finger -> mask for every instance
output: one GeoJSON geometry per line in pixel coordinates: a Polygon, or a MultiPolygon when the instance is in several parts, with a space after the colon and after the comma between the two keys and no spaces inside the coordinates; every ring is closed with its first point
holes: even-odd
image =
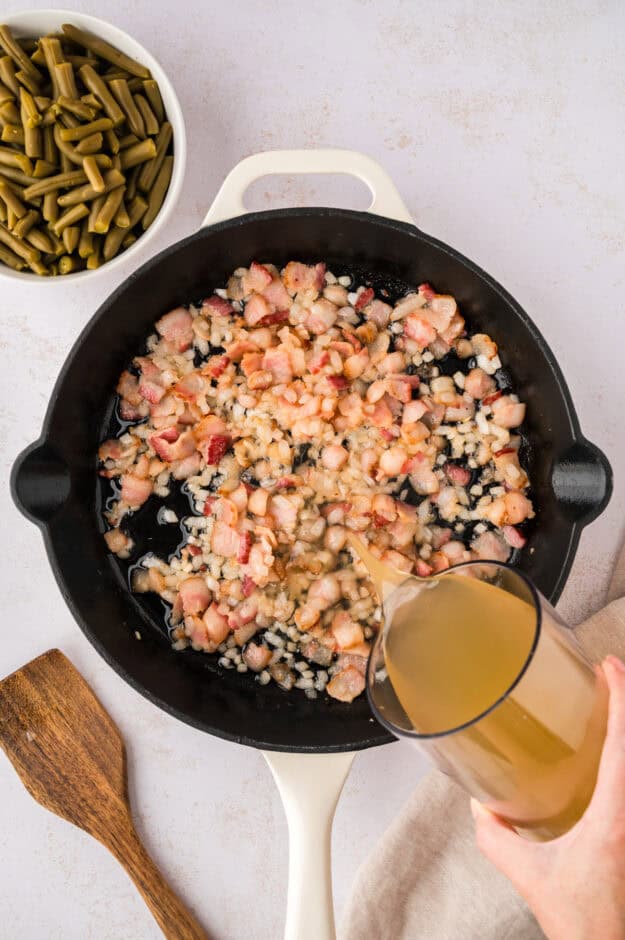
{"type": "Polygon", "coordinates": [[[537,849],[541,847],[524,839],[505,821],[491,812],[475,799],[471,799],[471,808],[475,821],[477,846],[491,863],[510,879],[520,893],[524,895],[526,886],[535,881],[540,859],[537,849]]]}
{"type": "Polygon", "coordinates": [[[598,810],[603,815],[606,806],[619,806],[622,801],[622,794],[625,788],[625,664],[615,656],[608,656],[601,665],[608,688],[609,697],[607,727],[605,740],[600,761],[596,787],[588,810],[592,813],[598,810]]]}

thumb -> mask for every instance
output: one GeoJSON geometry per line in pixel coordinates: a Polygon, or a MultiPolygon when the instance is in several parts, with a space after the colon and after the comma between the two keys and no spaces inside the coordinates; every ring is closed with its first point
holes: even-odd
{"type": "Polygon", "coordinates": [[[500,871],[510,879],[520,893],[524,893],[524,887],[535,872],[537,865],[536,851],[537,845],[520,837],[511,826],[502,819],[491,812],[479,802],[471,798],[471,810],[475,820],[477,846],[484,856],[500,871]]]}

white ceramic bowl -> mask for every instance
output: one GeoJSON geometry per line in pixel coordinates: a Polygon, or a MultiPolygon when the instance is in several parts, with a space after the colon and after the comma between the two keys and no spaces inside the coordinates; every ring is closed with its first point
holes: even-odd
{"type": "Polygon", "coordinates": [[[182,110],[174,89],[162,67],[148,51],[129,35],[106,21],[74,11],[53,9],[44,9],[0,17],[1,22],[7,24],[17,37],[29,37],[36,38],[59,30],[63,23],[69,23],[97,35],[150,69],[153,77],[158,83],[167,117],[173,128],[173,169],[169,188],[162,206],[152,225],[143,233],[131,247],[98,268],[57,277],[43,277],[32,273],[18,272],[0,263],[0,276],[25,281],[37,280],[43,284],[65,283],[95,277],[104,272],[108,272],[132,259],[139,250],[143,250],[151,239],[162,229],[173,210],[180,193],[186,164],[186,134],[182,110]]]}

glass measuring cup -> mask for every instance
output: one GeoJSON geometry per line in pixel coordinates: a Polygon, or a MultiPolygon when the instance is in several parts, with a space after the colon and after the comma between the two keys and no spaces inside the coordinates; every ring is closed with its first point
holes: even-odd
{"type": "Polygon", "coordinates": [[[410,577],[384,565],[360,547],[354,546],[371,572],[383,605],[384,623],[376,639],[368,665],[367,694],[376,718],[399,738],[408,738],[426,751],[438,767],[458,781],[471,794],[529,838],[545,840],[567,831],[582,816],[594,789],[607,720],[607,690],[603,676],[584,656],[572,632],[524,575],[506,565],[492,562],[469,562],[426,579],[410,577]],[[453,609],[453,617],[440,615],[453,609]]]}

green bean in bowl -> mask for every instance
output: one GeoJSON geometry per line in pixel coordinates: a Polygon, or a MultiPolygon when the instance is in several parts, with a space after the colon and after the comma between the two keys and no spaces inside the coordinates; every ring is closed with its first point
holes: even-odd
{"type": "Polygon", "coordinates": [[[165,200],[172,179],[174,136],[163,102],[160,89],[149,68],[94,33],[70,24],[62,24],[60,30],[34,38],[19,37],[8,25],[0,25],[0,265],[19,272],[44,276],[65,275],[97,269],[132,246],[155,220],[165,200]]]}

